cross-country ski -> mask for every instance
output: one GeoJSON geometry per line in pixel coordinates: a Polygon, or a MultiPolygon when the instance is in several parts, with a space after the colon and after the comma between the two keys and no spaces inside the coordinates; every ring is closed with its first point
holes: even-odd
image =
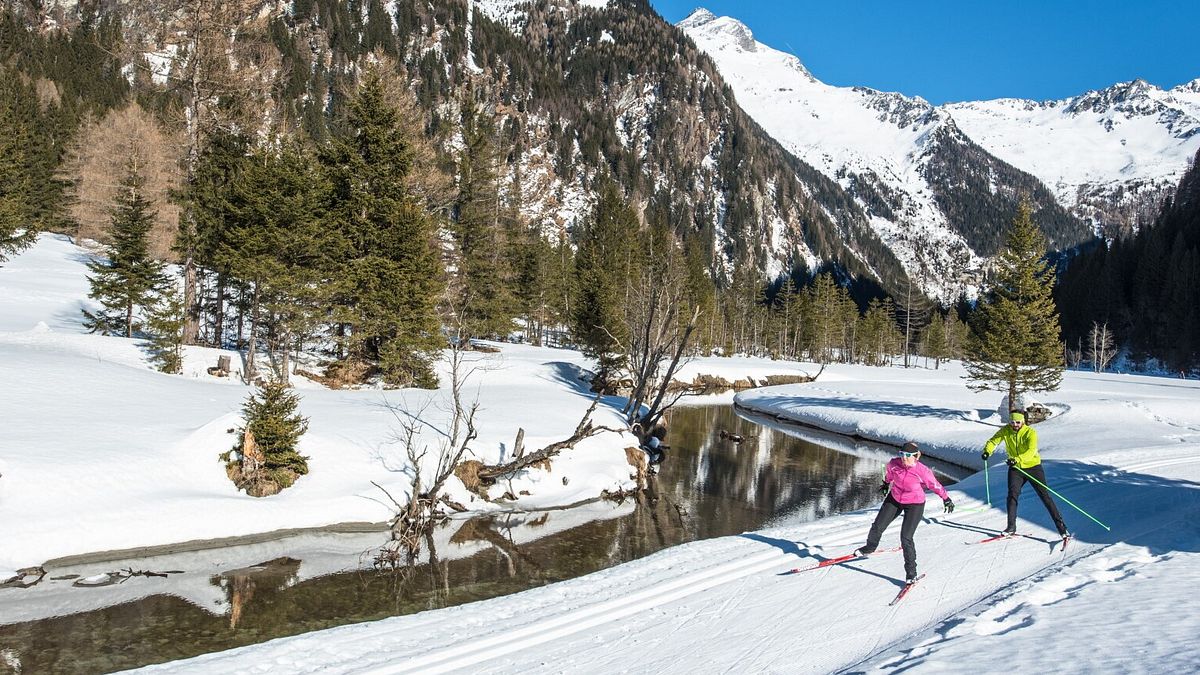
{"type": "Polygon", "coordinates": [[[889,606],[893,606],[899,603],[911,591],[913,587],[925,577],[925,574],[921,574],[913,579],[906,582],[895,597],[889,604],[889,606]]]}
{"type": "Polygon", "coordinates": [[[819,562],[810,566],[794,568],[781,574],[793,574],[841,564],[857,560],[863,559],[871,555],[900,551],[902,547],[894,547],[875,551],[870,554],[863,555],[856,552],[825,560],[819,562]]]}

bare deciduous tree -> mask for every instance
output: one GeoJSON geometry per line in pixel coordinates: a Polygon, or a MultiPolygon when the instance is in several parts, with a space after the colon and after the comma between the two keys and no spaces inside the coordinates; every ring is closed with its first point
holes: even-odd
{"type": "Polygon", "coordinates": [[[449,347],[451,391],[449,401],[449,422],[445,429],[433,428],[425,418],[432,400],[415,412],[411,411],[402,403],[398,405],[385,404],[400,426],[394,433],[394,440],[404,451],[407,470],[411,471],[410,489],[407,503],[402,504],[383,488],[375,484],[388,495],[398,511],[390,522],[393,550],[402,550],[409,564],[415,561],[426,534],[445,517],[441,504],[453,506],[442,493],[445,483],[469,449],[469,445],[478,436],[474,418],[479,408],[478,399],[468,404],[464,402],[463,387],[476,369],[465,362],[465,352],[460,339],[454,339],[449,347]],[[429,431],[439,439],[432,448],[423,437],[422,431],[429,431]]]}
{"type": "Polygon", "coordinates": [[[1106,323],[1094,322],[1088,336],[1088,342],[1087,357],[1092,364],[1094,372],[1101,372],[1105,370],[1116,354],[1114,336],[1106,323]]]}
{"type": "Polygon", "coordinates": [[[651,262],[630,283],[625,310],[628,340],[620,345],[626,353],[632,388],[628,401],[623,411],[631,426],[644,440],[665,413],[685,392],[681,390],[672,393],[669,388],[674,375],[681,366],[699,319],[699,307],[689,308],[686,272],[682,258],[673,250],[659,252],[651,251],[651,262]]]}
{"type": "Polygon", "coordinates": [[[110,243],[110,208],[120,188],[119,181],[130,162],[136,163],[143,181],[143,194],[151,204],[155,221],[147,239],[152,257],[161,260],[169,260],[178,224],[179,210],[170,195],[178,190],[182,181],[180,166],[180,139],[161,125],[134,101],[122,108],[111,111],[102,120],[86,122],[69,150],[61,174],[72,186],[71,214],[78,225],[77,237],[110,243]]]}

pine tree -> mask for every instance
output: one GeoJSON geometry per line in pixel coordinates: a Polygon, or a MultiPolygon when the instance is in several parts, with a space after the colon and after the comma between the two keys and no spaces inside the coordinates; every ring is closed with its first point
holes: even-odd
{"type": "Polygon", "coordinates": [[[149,307],[146,322],[145,329],[148,335],[146,347],[150,353],[152,361],[161,372],[177,374],[182,370],[183,331],[186,318],[182,295],[174,284],[168,284],[149,307]]]}
{"type": "Polygon", "coordinates": [[[143,182],[135,163],[131,162],[118,194],[112,216],[112,234],[113,242],[108,260],[97,260],[87,264],[93,274],[88,278],[92,288],[88,296],[101,303],[102,309],[95,313],[84,311],[87,327],[93,332],[116,333],[129,337],[133,336],[135,310],[149,303],[155,291],[165,284],[161,264],[149,257],[147,236],[154,222],[151,206],[141,190],[143,182]]]}
{"type": "Polygon", "coordinates": [[[1058,314],[1052,299],[1054,279],[1053,270],[1044,258],[1046,250],[1045,239],[1031,220],[1029,201],[1023,201],[1007,234],[1005,247],[997,258],[994,280],[988,294],[972,316],[972,333],[968,342],[968,359],[964,361],[970,388],[976,391],[991,390],[1006,391],[1011,405],[1026,391],[1053,391],[1060,385],[1064,363],[1064,353],[1058,314]]]}
{"type": "Polygon", "coordinates": [[[255,496],[263,496],[291,486],[298,477],[308,473],[307,457],[300,455],[296,448],[299,440],[308,429],[308,419],[297,413],[300,398],[282,382],[272,381],[261,385],[257,391],[249,396],[243,407],[244,425],[238,429],[239,438],[232,451],[222,454],[221,458],[241,471],[235,482],[255,496]]]}

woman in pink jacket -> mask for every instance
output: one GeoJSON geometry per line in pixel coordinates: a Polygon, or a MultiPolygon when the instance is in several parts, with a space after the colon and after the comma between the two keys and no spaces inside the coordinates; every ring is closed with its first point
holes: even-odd
{"type": "Polygon", "coordinates": [[[900,536],[904,559],[907,584],[914,583],[917,577],[916,553],[913,535],[923,516],[925,504],[925,489],[931,490],[943,499],[944,512],[951,513],[955,506],[943,487],[929,468],[919,462],[921,453],[916,443],[908,442],[900,452],[900,456],[889,461],[886,467],[884,482],[879,489],[886,497],[870,530],[866,544],[855,551],[856,555],[865,556],[875,551],[884,531],[900,513],[904,514],[900,536]]]}

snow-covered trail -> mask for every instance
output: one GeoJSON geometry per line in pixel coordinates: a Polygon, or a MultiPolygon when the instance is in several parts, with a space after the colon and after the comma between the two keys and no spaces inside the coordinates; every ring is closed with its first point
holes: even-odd
{"type": "MultiPolygon", "coordinates": [[[[942,645],[999,634],[1036,624],[1039,609],[1074,595],[1105,592],[1105,585],[1133,583],[1157,563],[1200,553],[1196,519],[1200,509],[1200,458],[1194,446],[1176,446],[1123,454],[1125,462],[1109,466],[1069,460],[1046,463],[1052,486],[1068,499],[1110,517],[1110,533],[1064,505],[1064,514],[1078,537],[1063,553],[1042,506],[1028,489],[1021,502],[1022,531],[1039,537],[968,546],[1003,526],[1003,508],[980,508],[986,490],[980,473],[951,490],[960,514],[942,515],[939,500],[930,497],[926,520],[916,532],[920,570],[928,575],[898,606],[888,607],[903,578],[901,553],[880,554],[864,561],[790,575],[790,569],[847,552],[865,538],[874,510],[807,524],[694,543],[586,577],[503,598],[362,625],[348,626],[153,668],[157,672],[251,672],[267,667],[306,672],[464,672],[519,673],[547,671],[620,672],[831,672],[856,664],[887,669],[915,656],[913,650],[894,651],[919,634],[921,658],[933,660],[942,645]]],[[[897,541],[899,524],[894,522],[883,542],[891,546],[897,541]]],[[[992,472],[992,499],[997,501],[1001,472],[992,472]]]]}

